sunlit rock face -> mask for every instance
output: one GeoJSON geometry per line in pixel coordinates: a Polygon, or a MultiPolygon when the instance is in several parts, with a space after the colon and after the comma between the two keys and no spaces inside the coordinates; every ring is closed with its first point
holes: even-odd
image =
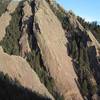
{"type": "MultiPolygon", "coordinates": [[[[2,47],[1,46],[0,44],[0,72],[4,72],[3,73],[8,75],[9,76],[14,80],[15,79],[17,79],[22,86],[24,86],[24,87],[36,92],[37,93],[42,94],[40,95],[46,96],[50,98],[52,99],[50,100],[54,100],[54,99],[50,93],[49,93],[47,89],[44,85],[44,84],[41,83],[39,78],[35,71],[32,69],[26,60],[19,56],[10,55],[4,52],[2,47]]],[[[19,4],[19,1],[23,1],[21,0],[12,0],[8,5],[6,9],[7,9],[0,17],[0,40],[1,42],[6,35],[6,28],[10,25],[10,21],[11,21],[13,17],[10,15],[13,14],[15,12],[19,4]],[[14,3],[15,2],[17,3],[14,3]]],[[[23,7],[23,9],[25,13],[24,17],[26,18],[23,19],[27,18],[25,16],[27,15],[28,16],[32,16],[28,14],[30,13],[28,12],[29,11],[28,7],[29,7],[28,3],[25,3],[25,10],[23,7]],[[27,10],[28,8],[28,11],[27,10]]],[[[12,23],[15,24],[15,23],[16,22],[12,23]]],[[[6,1],[8,0],[4,0],[6,1]]]]}
{"type": "Polygon", "coordinates": [[[50,74],[53,78],[55,82],[56,86],[60,93],[62,93],[65,99],[66,100],[83,100],[78,89],[77,85],[75,81],[75,78],[77,81],[77,77],[73,67],[73,65],[71,61],[71,58],[68,56],[65,44],[69,41],[66,40],[65,34],[60,22],[59,21],[50,8],[45,0],[36,0],[36,8],[38,8],[36,12],[35,13],[35,21],[34,21],[37,25],[34,26],[37,30],[35,34],[36,34],[36,38],[38,42],[39,47],[41,51],[42,58],[46,67],[49,71],[50,74]],[[38,29],[37,27],[38,25],[38,29]]]}

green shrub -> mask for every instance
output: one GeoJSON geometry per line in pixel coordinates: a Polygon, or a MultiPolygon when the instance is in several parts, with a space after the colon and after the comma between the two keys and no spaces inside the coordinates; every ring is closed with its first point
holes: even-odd
{"type": "Polygon", "coordinates": [[[3,48],[6,53],[10,54],[19,55],[20,50],[19,52],[20,48],[19,47],[19,41],[21,33],[19,30],[19,23],[20,19],[22,16],[22,7],[20,3],[19,5],[13,14],[11,14],[12,18],[10,22],[10,24],[6,29],[6,34],[4,38],[0,43],[0,46],[1,44],[3,48]]]}
{"type": "Polygon", "coordinates": [[[6,11],[7,7],[11,0],[0,0],[0,16],[6,11]]]}
{"type": "Polygon", "coordinates": [[[40,53],[36,54],[34,51],[27,54],[27,60],[31,66],[35,71],[38,75],[42,83],[46,86],[50,93],[53,93],[53,90],[54,82],[52,78],[52,77],[49,76],[49,74],[45,68],[40,62],[41,56],[40,58],[40,53]]]}
{"type": "Polygon", "coordinates": [[[75,39],[72,43],[72,58],[77,60],[78,58],[78,51],[77,53],[78,49],[75,39]]]}
{"type": "Polygon", "coordinates": [[[88,95],[88,85],[86,80],[84,80],[82,84],[82,91],[85,97],[86,96],[88,95]]]}

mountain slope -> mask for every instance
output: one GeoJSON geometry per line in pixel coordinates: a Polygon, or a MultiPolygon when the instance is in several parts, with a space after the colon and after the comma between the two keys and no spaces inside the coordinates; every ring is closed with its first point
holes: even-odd
{"type": "Polygon", "coordinates": [[[90,100],[94,99],[97,100],[99,99],[100,91],[99,87],[100,85],[99,80],[100,80],[99,76],[100,72],[99,66],[100,68],[100,59],[99,61],[100,55],[99,44],[98,39],[99,41],[99,26],[96,25],[94,21],[93,25],[86,22],[83,21],[85,20],[78,20],[78,17],[71,11],[68,12],[63,9],[60,5],[55,2],[54,3],[50,3],[49,0],[47,0],[50,6],[50,7],[56,16],[57,16],[61,23],[65,32],[66,37],[68,41],[67,45],[66,45],[68,50],[68,54],[72,59],[73,64],[74,66],[75,72],[76,72],[78,76],[78,80],[77,83],[82,95],[84,99],[88,98],[90,100]],[[93,37],[94,33],[92,33],[93,31],[96,32],[98,32],[95,34],[98,34],[98,38],[97,36],[93,37]],[[90,33],[89,34],[89,30],[93,30],[90,33]],[[87,29],[88,27],[88,31],[87,29]]]}
{"type": "Polygon", "coordinates": [[[35,16],[35,20],[36,26],[35,26],[37,30],[36,36],[38,43],[38,44],[40,48],[44,63],[49,71],[52,77],[53,77],[57,87],[62,94],[64,95],[65,99],[72,98],[77,99],[75,100],[79,99],[81,100],[82,98],[79,92],[78,88],[76,84],[75,79],[77,80],[77,77],[73,68],[72,61],[71,63],[71,58],[68,56],[66,46],[65,46],[67,42],[65,36],[65,34],[61,25],[59,21],[52,11],[49,7],[49,6],[45,1],[37,0],[36,1],[36,8],[39,8],[36,11],[35,16]],[[71,78],[66,78],[66,77],[70,77],[71,78]]]}
{"type": "Polygon", "coordinates": [[[3,72],[4,74],[8,74],[13,80],[16,79],[18,80],[20,84],[26,88],[31,89],[31,90],[36,92],[37,93],[44,95],[42,96],[47,96],[53,99],[53,98],[48,91],[40,81],[38,77],[34,71],[33,71],[29,65],[23,58],[16,56],[11,56],[3,52],[2,48],[0,48],[0,72],[3,72]]]}
{"type": "Polygon", "coordinates": [[[13,79],[17,79],[20,84],[24,87],[49,98],[53,100],[87,100],[85,99],[92,100],[99,100],[100,90],[100,70],[99,55],[100,57],[99,49],[100,45],[98,41],[89,29],[87,30],[75,14],[71,11],[67,12],[54,0],[24,0],[22,1],[11,1],[8,5],[7,10],[5,6],[4,9],[6,9],[0,18],[0,71],[9,76],[13,79]]]}
{"type": "MultiPolygon", "coordinates": [[[[29,65],[23,58],[16,56],[11,56],[5,53],[4,52],[2,49],[2,47],[0,47],[0,72],[4,72],[2,73],[7,74],[14,80],[16,78],[20,83],[22,85],[27,88],[31,89],[31,90],[43,95],[46,96],[50,97],[52,100],[53,98],[46,88],[45,87],[40,81],[38,77],[34,71],[33,71],[29,65]]],[[[16,2],[16,3],[12,1],[8,6],[8,11],[3,14],[2,15],[0,18],[1,22],[0,24],[2,24],[2,27],[0,27],[1,38],[0,39],[2,40],[6,33],[5,30],[7,26],[8,26],[11,19],[11,15],[10,14],[14,12],[19,3],[20,2],[16,2]]]]}

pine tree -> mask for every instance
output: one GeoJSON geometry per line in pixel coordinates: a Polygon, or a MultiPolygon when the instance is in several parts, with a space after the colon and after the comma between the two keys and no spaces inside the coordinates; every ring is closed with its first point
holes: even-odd
{"type": "Polygon", "coordinates": [[[82,91],[84,96],[87,96],[88,94],[88,85],[86,80],[84,80],[82,84],[82,91]]]}

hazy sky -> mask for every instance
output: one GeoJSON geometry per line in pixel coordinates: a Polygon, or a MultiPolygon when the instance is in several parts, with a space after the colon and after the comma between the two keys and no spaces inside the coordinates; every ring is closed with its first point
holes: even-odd
{"type": "Polygon", "coordinates": [[[72,10],[75,14],[80,16],[84,18],[88,21],[100,21],[100,0],[57,0],[63,7],[64,5],[64,8],[68,10],[72,10]]]}

